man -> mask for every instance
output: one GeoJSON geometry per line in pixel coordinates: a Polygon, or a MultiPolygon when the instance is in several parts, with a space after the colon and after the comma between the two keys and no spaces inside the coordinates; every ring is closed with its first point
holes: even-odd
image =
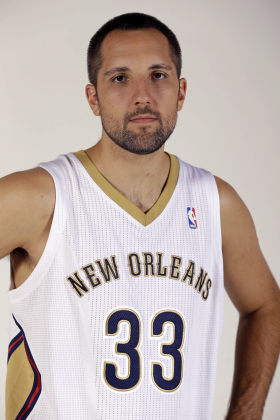
{"type": "Polygon", "coordinates": [[[101,140],[88,150],[59,156],[55,161],[41,163],[33,169],[12,174],[0,180],[1,210],[0,257],[11,254],[11,289],[8,294],[12,311],[6,394],[6,419],[172,419],[211,420],[218,352],[222,329],[224,285],[240,316],[237,338],[234,382],[226,420],[261,419],[263,407],[276,365],[280,346],[280,296],[279,289],[261,253],[252,219],[245,205],[231,186],[217,177],[164,152],[164,144],[175,128],[177,113],[183,107],[187,85],[186,79],[180,78],[181,52],[176,36],[163,24],[151,16],[135,13],[119,16],[106,23],[91,39],[88,51],[88,70],[90,83],[86,87],[86,96],[94,115],[101,117],[103,130],[101,140]]]}

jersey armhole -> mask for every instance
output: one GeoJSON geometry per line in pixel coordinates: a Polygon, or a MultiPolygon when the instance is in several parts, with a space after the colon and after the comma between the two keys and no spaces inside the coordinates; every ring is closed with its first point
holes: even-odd
{"type": "Polygon", "coordinates": [[[213,180],[214,188],[216,192],[217,200],[217,211],[216,226],[218,234],[220,250],[221,250],[222,253],[222,237],[221,220],[220,201],[220,196],[219,191],[215,177],[211,172],[211,176],[213,180]]]}
{"type": "MultiPolygon", "coordinates": [[[[220,197],[218,188],[215,177],[211,172],[206,170],[202,168],[198,168],[204,173],[203,182],[207,197],[209,213],[212,217],[213,234],[213,238],[215,238],[213,252],[215,257],[217,261],[221,261],[221,266],[222,278],[224,278],[223,260],[222,243],[222,230],[221,225],[220,202],[220,197]]],[[[223,287],[224,285],[224,279],[223,281],[223,287]]]]}

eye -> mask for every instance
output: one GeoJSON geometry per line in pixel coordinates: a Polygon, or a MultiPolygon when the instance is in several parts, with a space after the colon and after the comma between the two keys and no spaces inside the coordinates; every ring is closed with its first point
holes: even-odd
{"type": "Polygon", "coordinates": [[[119,75],[115,77],[112,79],[112,82],[116,81],[118,83],[122,82],[123,80],[121,79],[126,77],[122,75],[119,75]]]}
{"type": "Polygon", "coordinates": [[[164,74],[160,72],[155,72],[157,73],[153,73],[153,75],[157,80],[161,80],[166,77],[165,74],[164,74]],[[164,77],[161,77],[162,76],[164,77]]]}

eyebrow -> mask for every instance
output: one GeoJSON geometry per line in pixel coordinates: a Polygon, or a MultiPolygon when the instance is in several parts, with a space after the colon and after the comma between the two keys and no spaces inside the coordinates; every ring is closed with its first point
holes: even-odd
{"type": "Polygon", "coordinates": [[[164,63],[157,63],[159,64],[155,64],[149,67],[148,70],[157,69],[164,69],[168,71],[172,71],[172,67],[164,63]]]}
{"type": "MultiPolygon", "coordinates": [[[[106,72],[104,74],[105,77],[111,76],[113,74],[117,72],[121,72],[130,71],[130,69],[129,68],[125,66],[126,67],[114,67],[106,72]]],[[[149,67],[148,70],[159,69],[164,69],[168,71],[172,71],[172,67],[164,63],[156,63],[158,64],[154,64],[149,67]]]]}

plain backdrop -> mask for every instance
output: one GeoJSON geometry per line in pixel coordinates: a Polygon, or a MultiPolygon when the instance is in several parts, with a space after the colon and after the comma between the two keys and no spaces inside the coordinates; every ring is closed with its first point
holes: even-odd
{"type": "MultiPolygon", "coordinates": [[[[280,278],[279,258],[280,244],[280,225],[279,220],[280,194],[279,190],[280,170],[279,162],[280,110],[280,0],[236,0],[232,1],[182,0],[141,0],[101,0],[58,0],[51,2],[40,0],[0,0],[0,83],[1,133],[0,176],[34,167],[39,162],[55,159],[60,154],[88,148],[99,140],[101,133],[100,120],[92,114],[85,97],[84,88],[88,82],[86,68],[86,50],[91,37],[101,25],[114,16],[129,12],[141,12],[151,14],[164,22],[175,32],[181,45],[183,57],[182,76],[186,77],[188,86],[185,104],[179,115],[176,129],[167,142],[165,150],[196,166],[205,168],[228,182],[236,189],[252,214],[263,253],[278,283],[280,278]]],[[[222,420],[225,416],[232,383],[236,331],[238,322],[238,313],[225,293],[224,331],[220,348],[213,414],[213,420],[222,420]]],[[[1,327],[0,358],[0,418],[4,420],[4,397],[8,338],[8,304],[6,293],[9,287],[9,261],[5,257],[0,263],[0,305],[1,327]]],[[[280,368],[278,364],[265,406],[263,419],[268,420],[279,420],[280,404],[280,368]]]]}

